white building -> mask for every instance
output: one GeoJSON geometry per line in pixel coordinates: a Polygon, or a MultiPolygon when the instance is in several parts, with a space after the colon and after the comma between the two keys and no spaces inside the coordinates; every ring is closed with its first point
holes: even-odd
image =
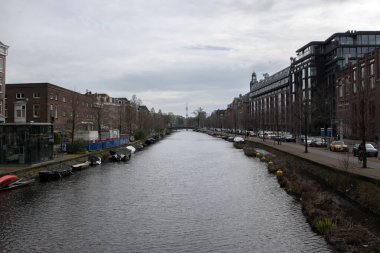
{"type": "Polygon", "coordinates": [[[8,50],[8,46],[4,45],[0,40],[0,123],[4,123],[5,121],[6,114],[5,101],[5,96],[6,88],[5,90],[6,70],[6,58],[8,50]]]}

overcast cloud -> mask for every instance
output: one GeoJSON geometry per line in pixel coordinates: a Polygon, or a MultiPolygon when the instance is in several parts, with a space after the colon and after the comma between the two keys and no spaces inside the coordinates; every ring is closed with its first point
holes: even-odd
{"type": "Polygon", "coordinates": [[[150,1],[134,0],[1,0],[0,21],[0,41],[10,46],[7,65],[7,83],[32,82],[48,82],[83,93],[87,90],[108,94],[114,97],[131,97],[134,93],[150,108],[185,115],[185,106],[189,103],[189,114],[200,106],[210,113],[216,109],[224,109],[237,95],[248,93],[252,70],[260,76],[264,73],[272,74],[288,66],[297,49],[313,40],[324,40],[334,33],[350,30],[380,30],[380,0],[359,1],[349,0],[203,0],[154,0],[150,1]]]}

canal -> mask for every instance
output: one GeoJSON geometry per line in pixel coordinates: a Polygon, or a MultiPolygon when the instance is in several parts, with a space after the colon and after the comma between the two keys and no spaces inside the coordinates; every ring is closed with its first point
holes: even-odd
{"type": "Polygon", "coordinates": [[[333,252],[324,239],[313,232],[303,215],[299,204],[279,187],[275,177],[267,173],[266,166],[254,158],[246,157],[242,151],[235,149],[231,143],[200,133],[189,131],[181,131],[172,134],[156,144],[137,154],[127,163],[107,164],[81,171],[59,181],[43,183],[37,182],[30,187],[0,193],[0,252],[199,252],[333,252]]]}

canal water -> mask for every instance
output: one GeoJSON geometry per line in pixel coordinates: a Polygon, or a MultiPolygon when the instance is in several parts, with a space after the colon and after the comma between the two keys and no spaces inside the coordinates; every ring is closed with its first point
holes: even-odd
{"type": "Polygon", "coordinates": [[[59,181],[43,183],[37,182],[30,187],[0,193],[0,252],[181,252],[333,252],[324,239],[313,232],[303,216],[298,203],[281,189],[273,176],[267,173],[265,165],[254,158],[246,157],[241,150],[234,149],[231,143],[200,133],[189,131],[175,132],[158,143],[137,154],[127,163],[107,164],[81,171],[59,181]]]}

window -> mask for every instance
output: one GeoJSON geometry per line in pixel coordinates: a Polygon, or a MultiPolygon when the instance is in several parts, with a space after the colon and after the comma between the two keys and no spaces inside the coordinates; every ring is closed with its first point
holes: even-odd
{"type": "Polygon", "coordinates": [[[1,56],[0,58],[0,72],[3,72],[4,66],[4,60],[1,56]]]}
{"type": "Polygon", "coordinates": [[[369,80],[370,84],[370,88],[372,89],[375,88],[375,80],[374,76],[371,76],[369,80]]]}
{"type": "Polygon", "coordinates": [[[34,94],[33,92],[33,98],[39,99],[40,97],[40,93],[39,92],[35,92],[34,94]]]}
{"type": "Polygon", "coordinates": [[[368,39],[368,35],[361,35],[361,42],[363,45],[367,45],[369,43],[368,39]]]}
{"type": "Polygon", "coordinates": [[[376,45],[380,45],[380,35],[376,35],[376,45]]]}
{"type": "Polygon", "coordinates": [[[374,65],[372,62],[369,66],[369,75],[374,75],[374,65]]]}
{"type": "Polygon", "coordinates": [[[316,76],[316,71],[317,73],[316,68],[317,67],[309,67],[309,77],[312,76],[316,76]]]}
{"type": "Polygon", "coordinates": [[[66,98],[64,96],[63,98],[63,102],[65,103],[66,102],[66,98]]]}
{"type": "Polygon", "coordinates": [[[53,100],[54,98],[54,94],[51,93],[50,95],[50,99],[53,100]]]}
{"type": "Polygon", "coordinates": [[[339,91],[338,89],[339,93],[338,91],[339,94],[339,97],[343,97],[343,89],[344,87],[342,83],[340,83],[340,85],[338,87],[339,91]]]}
{"type": "Polygon", "coordinates": [[[369,35],[369,44],[371,45],[375,45],[376,44],[376,40],[375,35],[369,35]]]}
{"type": "Polygon", "coordinates": [[[25,118],[26,105],[15,105],[16,114],[15,112],[15,114],[16,118],[25,118]]]}
{"type": "Polygon", "coordinates": [[[58,95],[55,95],[55,100],[58,101],[58,95]]]}
{"type": "Polygon", "coordinates": [[[33,117],[35,118],[39,118],[40,116],[40,105],[38,104],[34,104],[33,107],[33,117]]]}
{"type": "Polygon", "coordinates": [[[58,116],[58,108],[59,107],[55,106],[54,115],[54,116],[57,120],[58,116]]]}
{"type": "Polygon", "coordinates": [[[24,99],[25,97],[26,96],[22,93],[16,93],[16,99],[24,99]]]}

